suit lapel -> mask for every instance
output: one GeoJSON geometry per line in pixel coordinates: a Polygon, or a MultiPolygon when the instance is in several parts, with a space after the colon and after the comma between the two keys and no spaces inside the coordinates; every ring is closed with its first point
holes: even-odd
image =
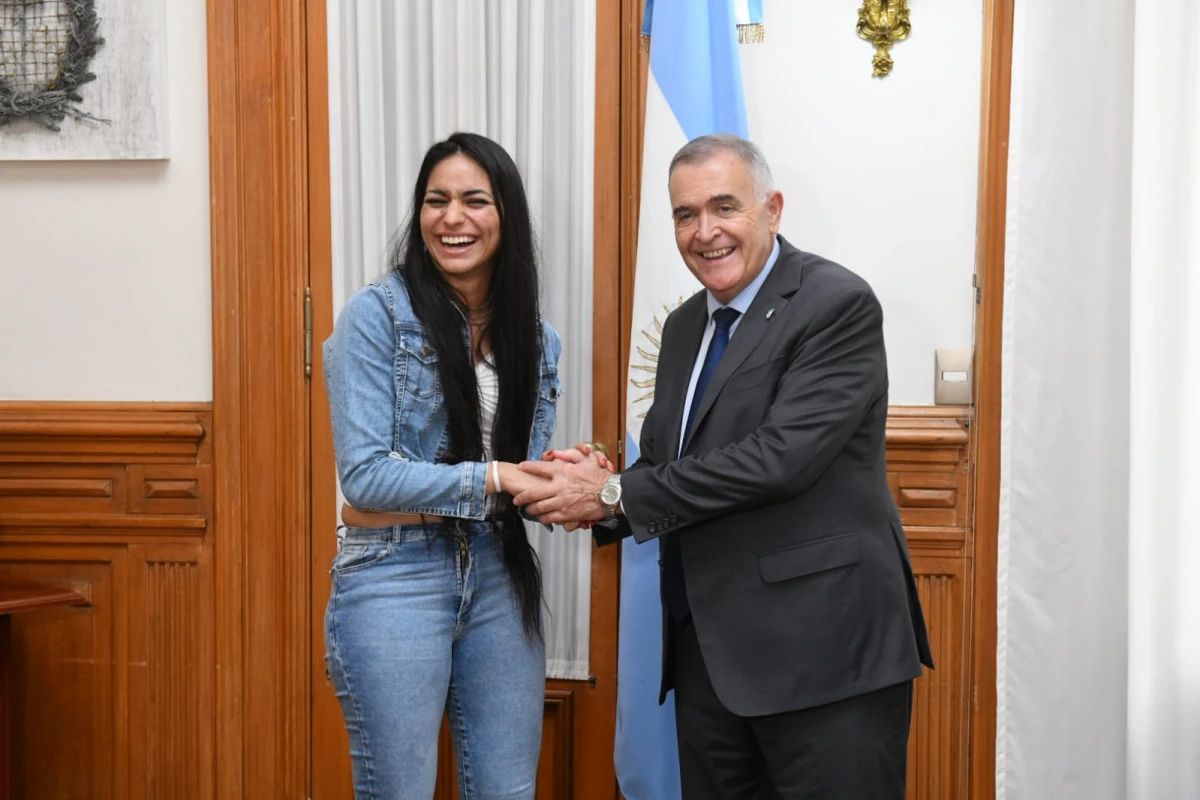
{"type": "Polygon", "coordinates": [[[695,423],[691,425],[689,441],[693,438],[728,379],[757,347],[776,319],[781,319],[790,297],[799,287],[803,255],[780,237],[781,250],[775,265],[734,332],[701,401],[695,423]]]}
{"type": "Polygon", "coordinates": [[[708,319],[706,292],[700,292],[687,301],[679,310],[678,329],[673,331],[670,339],[664,338],[656,374],[654,403],[659,404],[664,412],[660,417],[666,426],[665,440],[668,444],[665,461],[674,461],[679,453],[680,436],[687,391],[693,368],[708,319]]]}

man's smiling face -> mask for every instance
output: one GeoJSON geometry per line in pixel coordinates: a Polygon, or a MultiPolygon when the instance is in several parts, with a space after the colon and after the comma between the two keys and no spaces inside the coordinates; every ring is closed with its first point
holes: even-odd
{"type": "Polygon", "coordinates": [[[779,226],[783,203],[782,195],[776,191],[769,192],[760,202],[752,171],[735,152],[722,151],[701,162],[678,164],[670,177],[669,188],[677,246],[688,268],[719,302],[727,304],[758,276],[769,258],[779,226]]]}

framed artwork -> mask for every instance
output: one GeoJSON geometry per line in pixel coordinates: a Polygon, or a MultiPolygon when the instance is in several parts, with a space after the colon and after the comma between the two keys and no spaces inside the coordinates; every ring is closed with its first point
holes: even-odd
{"type": "Polygon", "coordinates": [[[0,160],[92,160],[165,159],[168,155],[167,90],[164,0],[0,0],[0,160]]]}

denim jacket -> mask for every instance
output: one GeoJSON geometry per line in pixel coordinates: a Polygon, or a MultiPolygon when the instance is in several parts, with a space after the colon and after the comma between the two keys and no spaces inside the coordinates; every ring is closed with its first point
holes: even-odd
{"type": "MultiPolygon", "coordinates": [[[[333,334],[324,344],[324,365],[339,480],[348,504],[361,510],[418,513],[473,519],[485,517],[486,462],[436,463],[449,445],[447,413],[437,369],[437,355],[412,308],[404,279],[391,271],[353,294],[338,318],[333,334]]],[[[553,432],[561,386],[556,367],[561,351],[560,337],[543,318],[540,385],[530,437],[528,458],[540,459],[553,432]]],[[[470,348],[469,334],[463,325],[464,348],[470,348]]]]}

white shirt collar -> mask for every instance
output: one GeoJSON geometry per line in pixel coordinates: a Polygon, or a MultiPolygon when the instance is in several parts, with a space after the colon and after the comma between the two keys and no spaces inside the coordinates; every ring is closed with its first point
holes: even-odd
{"type": "Polygon", "coordinates": [[[724,307],[734,308],[742,315],[746,313],[773,268],[780,252],[780,243],[776,236],[772,251],[764,267],[751,283],[746,287],[726,305],[722,305],[711,293],[707,293],[707,307],[710,321],[714,312],[724,307]]]}

